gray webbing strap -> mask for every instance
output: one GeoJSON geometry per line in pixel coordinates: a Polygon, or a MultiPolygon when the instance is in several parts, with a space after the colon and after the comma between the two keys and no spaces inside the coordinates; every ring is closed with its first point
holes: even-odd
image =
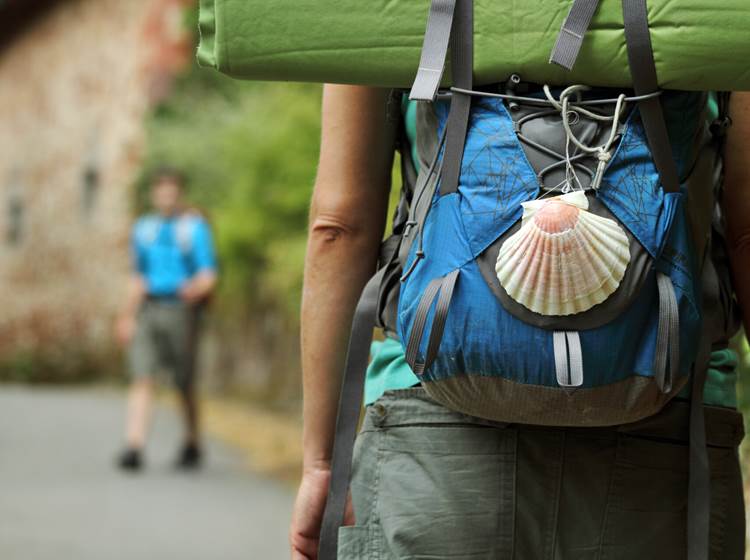
{"type": "Polygon", "coordinates": [[[443,278],[434,278],[427,286],[420,300],[416,310],[408,342],[405,351],[405,360],[414,370],[418,359],[419,349],[427,323],[429,312],[432,307],[433,303],[439,292],[443,278]]]}
{"type": "Polygon", "coordinates": [[[709,560],[709,550],[711,495],[710,469],[706,439],[703,397],[711,346],[709,336],[703,336],[693,372],[689,434],[689,468],[687,526],[687,536],[688,560],[709,560]]]}
{"type": "Polygon", "coordinates": [[[575,331],[555,331],[553,334],[553,343],[557,382],[562,387],[580,387],[583,383],[583,366],[582,353],[579,333],[575,331]]]}
{"type": "Polygon", "coordinates": [[[679,371],[679,311],[673,283],[667,274],[657,272],[657,283],[659,303],[659,314],[655,356],[654,361],[654,374],[658,387],[662,392],[667,393],[671,391],[673,382],[679,371]]]}
{"type": "Polygon", "coordinates": [[[418,71],[410,91],[409,100],[433,101],[439,88],[445,68],[446,59],[453,21],[456,0],[432,0],[429,12],[418,71]]]}
{"type": "Polygon", "coordinates": [[[563,23],[550,57],[549,62],[558,64],[568,70],[573,69],[586,33],[599,4],[599,0],[575,0],[566,18],[563,23]]]}
{"type": "Polygon", "coordinates": [[[418,176],[409,210],[408,222],[405,228],[398,256],[400,264],[404,267],[414,241],[421,233],[428,212],[433,200],[439,177],[439,167],[438,160],[445,138],[445,131],[438,140],[429,168],[425,171],[421,170],[418,176]]]}
{"type": "Polygon", "coordinates": [[[420,375],[432,364],[437,354],[443,334],[451,301],[459,273],[458,268],[444,277],[432,280],[427,286],[416,311],[414,320],[406,351],[406,361],[412,368],[415,374],[420,375]],[[419,349],[424,336],[429,312],[436,297],[437,302],[431,327],[427,350],[423,361],[418,361],[419,349]]]}
{"type": "MultiPolygon", "coordinates": [[[[687,560],[709,560],[711,493],[711,476],[706,437],[703,397],[704,387],[711,356],[712,323],[704,316],[702,334],[697,355],[692,372],[693,378],[692,382],[689,435],[689,472],[687,522],[687,560]]],[[[712,263],[704,262],[702,281],[704,315],[711,312],[710,303],[718,301],[719,281],[712,263]]],[[[704,261],[708,261],[711,256],[705,256],[704,261]]]]}
{"type": "Polygon", "coordinates": [[[350,480],[353,449],[363,396],[365,375],[368,363],[371,342],[376,316],[378,290],[386,269],[382,267],[367,283],[356,307],[348,349],[339,403],[331,461],[331,475],[326,504],[321,526],[318,556],[319,560],[337,560],[338,529],[343,523],[350,480]]]}
{"type": "MultiPolygon", "coordinates": [[[[646,0],[622,0],[625,33],[629,64],[634,88],[636,95],[644,95],[658,91],[658,82],[648,23],[648,14],[646,0]]],[[[639,109],[651,152],[665,192],[679,192],[679,181],[677,169],[674,159],[659,96],[639,101],[639,109]]]]}
{"type": "MultiPolygon", "coordinates": [[[[440,189],[441,195],[457,192],[471,107],[471,95],[454,91],[452,95],[450,110],[446,126],[446,143],[441,172],[440,189]]],[[[472,72],[473,66],[473,0],[457,0],[457,4],[450,44],[451,48],[451,63],[453,86],[471,91],[473,82],[472,72]]]]}

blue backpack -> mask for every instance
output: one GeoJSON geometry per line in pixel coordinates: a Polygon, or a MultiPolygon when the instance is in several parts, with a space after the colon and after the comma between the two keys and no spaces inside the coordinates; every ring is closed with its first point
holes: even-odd
{"type": "MultiPolygon", "coordinates": [[[[435,1],[432,5],[419,73],[412,91],[435,131],[421,155],[422,164],[395,260],[401,265],[396,332],[406,351],[406,359],[429,396],[452,410],[499,422],[585,427],[627,424],[656,414],[692,380],[690,431],[689,560],[707,559],[709,478],[702,409],[703,386],[711,347],[713,318],[706,315],[717,295],[718,279],[709,258],[711,220],[721,156],[706,123],[706,95],[699,92],[663,92],[658,89],[644,1],[623,1],[625,28],[634,92],[624,93],[574,86],[555,89],[525,84],[515,75],[504,84],[475,88],[472,82],[472,2],[435,1]],[[453,87],[447,92],[437,93],[449,44],[453,87]]],[[[332,480],[321,536],[321,559],[335,558],[336,527],[342,522],[368,346],[389,266],[383,266],[365,289],[355,317],[341,398],[332,465],[332,480]]],[[[561,33],[552,58],[571,67],[586,28],[561,33]]],[[[576,11],[593,1],[575,0],[569,19],[575,25],[576,11]]]]}
{"type": "MultiPolygon", "coordinates": [[[[564,169],[570,175],[559,183],[554,175],[541,182],[517,134],[531,127],[535,113],[514,109],[521,117],[515,120],[502,98],[481,96],[472,105],[458,178],[451,183],[446,176],[448,146],[441,149],[434,165],[417,185],[416,198],[425,197],[429,203],[414,206],[413,225],[403,246],[407,249],[398,308],[398,331],[409,363],[430,396],[452,409],[492,420],[552,425],[597,426],[627,423],[654,414],[684,386],[696,357],[701,330],[700,259],[689,227],[683,190],[668,192],[661,186],[638,108],[633,109],[621,127],[613,123],[619,142],[603,158],[610,157],[601,177],[588,175],[581,157],[564,169]]],[[[686,93],[668,101],[690,109],[688,118],[697,123],[704,96],[686,93]]],[[[447,128],[450,112],[447,103],[438,101],[434,107],[440,135],[447,128]]],[[[581,103],[567,104],[566,111],[579,115],[574,132],[585,129],[581,103]]],[[[678,175],[685,174],[685,163],[677,160],[678,175]]],[[[536,111],[550,119],[544,105],[536,111]]]]}

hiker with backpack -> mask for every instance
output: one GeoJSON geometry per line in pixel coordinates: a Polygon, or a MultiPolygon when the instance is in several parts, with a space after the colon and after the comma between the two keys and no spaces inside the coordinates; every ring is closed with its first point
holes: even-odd
{"type": "Polygon", "coordinates": [[[143,463],[143,449],[146,443],[153,397],[153,377],[162,370],[168,371],[177,390],[185,425],[185,437],[175,462],[176,468],[191,469],[199,467],[202,461],[195,373],[196,354],[199,342],[201,316],[217,282],[217,269],[211,229],[200,213],[187,208],[182,200],[186,180],[178,170],[163,168],[154,173],[151,183],[151,200],[154,212],[138,219],[133,228],[131,242],[133,268],[124,305],[115,325],[118,341],[127,348],[131,382],[128,398],[126,433],[126,447],[118,459],[119,468],[131,471],[141,470],[143,463]]]}
{"type": "MultiPolygon", "coordinates": [[[[460,209],[439,207],[457,195],[442,192],[433,175],[437,151],[448,157],[450,138],[440,139],[451,109],[446,103],[415,104],[385,90],[347,86],[325,86],[320,163],[313,196],[302,312],[302,347],[304,392],[304,468],[290,532],[293,559],[437,558],[562,559],[605,558],[703,558],[740,559],[744,557],[744,508],[737,448],[743,433],[734,393],[737,358],[727,345],[737,328],[737,312],[729,276],[731,262],[739,304],[750,309],[750,263],[746,241],[750,228],[748,146],[750,135],[750,95],[668,94],[662,101],[672,144],[683,153],[678,172],[681,184],[689,184],[696,223],[702,213],[706,234],[687,240],[693,230],[682,221],[662,254],[680,271],[660,266],[672,282],[656,274],[640,242],[619,220],[629,220],[645,244],[657,228],[640,227],[657,213],[647,207],[649,193],[638,193],[658,172],[644,169],[644,129],[632,110],[619,116],[626,126],[612,124],[619,97],[604,90],[596,98],[610,100],[609,114],[583,104],[584,96],[560,100],[560,90],[549,93],[555,102],[522,104],[523,98],[548,99],[543,88],[517,82],[514,99],[474,99],[460,174],[466,211],[463,228],[481,226],[469,233],[450,224],[460,209]],[[617,276],[630,294],[616,288],[604,300],[624,298],[628,304],[597,317],[556,327],[551,322],[585,312],[545,316],[545,305],[564,305],[566,292],[539,307],[544,298],[526,297],[509,283],[493,285],[510,272],[497,264],[506,242],[521,244],[526,236],[569,231],[587,204],[605,223],[600,247],[626,236],[627,250],[614,254],[603,280],[617,276]],[[355,342],[364,302],[387,337],[376,344],[364,383],[365,414],[356,445],[348,500],[347,430],[356,429],[359,406],[357,386],[339,389],[352,317],[356,318],[345,376],[357,377],[350,363],[364,352],[355,342]],[[607,143],[613,125],[619,152],[604,177],[597,177],[599,154],[564,162],[566,134],[551,138],[563,119],[555,103],[577,113],[578,123],[567,126],[594,146],[607,143]],[[458,282],[407,291],[416,274],[443,258],[466,262],[459,252],[477,242],[495,275],[463,268],[458,282]],[[382,246],[394,145],[400,149],[405,187],[390,236],[382,246]],[[522,219],[498,193],[498,189],[539,184],[541,208],[524,205],[522,219]],[[704,325],[697,336],[674,332],[664,321],[677,307],[683,322],[690,321],[686,306],[703,300],[704,325]],[[659,384],[640,386],[639,377],[606,383],[608,369],[645,367],[651,367],[659,384]],[[707,486],[694,464],[696,410],[701,411],[709,476],[707,486]],[[517,380],[490,385],[491,370],[469,383],[464,368],[481,371],[483,361],[519,368],[504,372],[517,380]],[[709,366],[701,377],[676,367],[686,354],[707,346],[709,366]],[[593,331],[636,309],[633,327],[611,331],[600,342],[590,336],[593,331]],[[522,336],[523,321],[538,320],[565,342],[522,336]],[[503,212],[513,212],[508,232],[488,259],[485,254],[498,231],[485,231],[504,218],[503,212]],[[702,237],[705,276],[700,287],[689,288],[689,267],[702,258],[696,246],[702,237]],[[484,309],[499,316],[498,301],[523,317],[495,318],[509,324],[500,330],[483,316],[484,309]],[[612,210],[595,200],[609,189],[639,204],[621,212],[627,202],[610,201],[612,210]],[[400,332],[416,313],[413,329],[425,330],[419,349],[413,350],[410,332],[400,332]],[[649,337],[661,339],[666,332],[666,356],[659,357],[649,337]],[[702,406],[696,404],[694,377],[703,378],[702,406]],[[405,237],[413,244],[402,266],[398,254],[405,237]],[[598,131],[584,111],[609,119],[598,131]],[[443,381],[425,376],[431,366],[444,368],[443,381]],[[517,132],[542,148],[524,151],[517,132]],[[377,266],[380,276],[368,284],[355,314],[359,294],[377,266]],[[443,337],[437,352],[431,333],[440,327],[443,337]],[[526,172],[553,166],[561,153],[563,163],[542,174],[526,172]],[[344,451],[332,461],[334,435],[344,451]],[[595,395],[596,385],[615,388],[611,394],[595,395]],[[423,306],[422,289],[438,302],[423,306]],[[454,300],[446,307],[440,295],[452,291],[454,300]],[[491,335],[479,341],[465,340],[477,332],[491,335]],[[538,128],[527,127],[541,107],[538,128]],[[633,268],[647,277],[626,279],[633,268]],[[321,543],[331,526],[337,537],[321,543]],[[628,259],[624,272],[615,272],[621,259],[628,259]],[[538,377],[550,374],[558,389],[538,377]],[[583,188],[560,189],[579,180],[583,188]],[[519,103],[515,111],[500,103],[519,103]],[[460,284],[473,290],[459,294],[460,284]]],[[[533,270],[533,263],[512,263],[511,270],[533,270]]],[[[584,273],[595,275],[602,269],[592,265],[584,273]]],[[[535,196],[517,196],[519,206],[535,196]]],[[[558,256],[557,270],[568,265],[558,256]]],[[[519,259],[530,250],[509,254],[519,259]]],[[[440,172],[445,183],[447,161],[440,172]]]]}
{"type": "MultiPolygon", "coordinates": [[[[292,558],[326,560],[406,558],[741,560],[744,556],[744,509],[738,447],[744,433],[735,393],[737,356],[728,346],[750,307],[750,267],[747,263],[750,100],[736,53],[747,45],[727,19],[725,43],[705,39],[718,30],[700,8],[673,11],[666,0],[650,11],[645,0],[600,3],[596,0],[573,0],[558,33],[538,3],[481,3],[470,0],[430,0],[418,67],[411,59],[413,29],[400,17],[410,8],[361,9],[361,17],[379,25],[339,31],[348,46],[338,53],[327,34],[314,49],[294,34],[282,50],[237,33],[221,36],[227,18],[208,18],[202,59],[242,77],[321,79],[382,86],[325,86],[320,161],[312,203],[302,308],[304,467],[290,530],[292,558]],[[402,188],[387,238],[383,241],[394,151],[400,152],[402,188]],[[395,27],[399,41],[381,37],[386,19],[395,27]],[[384,339],[371,344],[374,326],[383,330],[384,339]],[[361,58],[361,68],[346,62],[353,53],[361,58]],[[415,76],[411,88],[405,90],[404,74],[415,76]],[[674,42],[690,29],[691,40],[674,42]]],[[[745,21],[750,11],[738,2],[725,11],[745,21]]],[[[251,21],[264,34],[270,17],[251,21]]],[[[541,1],[557,18],[558,3],[541,1]]]]}

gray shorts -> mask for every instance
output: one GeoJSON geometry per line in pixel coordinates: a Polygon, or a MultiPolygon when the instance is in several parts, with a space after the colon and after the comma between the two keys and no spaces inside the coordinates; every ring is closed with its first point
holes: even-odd
{"type": "MultiPolygon", "coordinates": [[[[684,560],[686,556],[686,516],[688,463],[687,424],[689,405],[681,402],[670,403],[659,415],[627,427],[576,429],[494,424],[451,411],[432,401],[421,388],[388,392],[368,408],[356,445],[351,488],[357,525],[339,531],[339,560],[443,559],[484,560],[684,560]]],[[[707,407],[706,418],[712,476],[711,499],[711,559],[743,560],[745,528],[742,484],[737,449],[743,433],[741,416],[733,410],[707,407]]]]}
{"type": "Polygon", "coordinates": [[[136,333],[129,349],[129,367],[132,378],[151,377],[163,371],[170,374],[176,386],[181,390],[187,390],[192,387],[195,375],[195,360],[197,347],[201,312],[199,308],[186,304],[179,300],[148,299],[142,306],[138,314],[136,333]]]}

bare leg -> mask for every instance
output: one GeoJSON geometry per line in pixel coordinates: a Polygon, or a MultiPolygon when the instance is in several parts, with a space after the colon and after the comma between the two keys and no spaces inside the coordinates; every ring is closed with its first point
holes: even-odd
{"type": "Polygon", "coordinates": [[[132,382],[129,390],[127,410],[126,435],[126,440],[128,447],[135,449],[142,449],[145,444],[149,426],[152,406],[153,394],[153,381],[149,378],[138,378],[132,382]]]}
{"type": "Polygon", "coordinates": [[[199,428],[199,414],[198,405],[195,388],[191,386],[186,388],[182,388],[178,391],[182,408],[186,431],[186,436],[185,441],[186,445],[198,446],[200,437],[199,428]]]}

